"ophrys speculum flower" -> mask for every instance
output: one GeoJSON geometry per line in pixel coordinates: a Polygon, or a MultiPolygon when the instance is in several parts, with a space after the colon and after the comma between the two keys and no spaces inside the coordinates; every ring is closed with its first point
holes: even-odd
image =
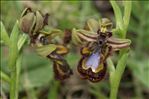
{"type": "Polygon", "coordinates": [[[87,23],[85,27],[86,30],[76,30],[75,33],[76,33],[75,36],[77,35],[77,38],[85,42],[81,43],[85,45],[81,50],[82,57],[79,63],[77,69],[78,67],[78,72],[79,72],[82,78],[88,79],[92,82],[97,82],[103,79],[106,73],[107,66],[106,65],[106,60],[109,56],[110,55],[115,51],[120,50],[120,49],[129,47],[130,43],[130,40],[126,39],[121,39],[115,38],[112,36],[112,32],[110,31],[112,26],[112,23],[107,19],[102,19],[101,23],[99,24],[94,20],[89,20],[91,21],[87,23]],[[95,24],[97,25],[94,25],[95,24]],[[98,26],[100,27],[97,27],[98,26]]]}
{"type": "MultiPolygon", "coordinates": [[[[68,48],[64,45],[69,41],[65,41],[63,44],[62,40],[59,39],[59,41],[55,40],[55,37],[64,35],[65,33],[58,29],[53,29],[49,32],[43,31],[44,26],[47,25],[48,21],[48,14],[43,15],[40,11],[32,11],[32,9],[28,8],[26,8],[23,12],[21,16],[20,22],[20,26],[21,30],[29,35],[30,39],[31,46],[37,51],[37,53],[43,57],[45,57],[51,59],[53,62],[53,66],[55,77],[55,78],[59,80],[63,80],[70,77],[71,74],[72,76],[72,71],[69,66],[69,65],[65,59],[64,58],[64,54],[65,56],[68,52],[68,48]]],[[[65,36],[64,38],[66,38],[65,36]]]]}

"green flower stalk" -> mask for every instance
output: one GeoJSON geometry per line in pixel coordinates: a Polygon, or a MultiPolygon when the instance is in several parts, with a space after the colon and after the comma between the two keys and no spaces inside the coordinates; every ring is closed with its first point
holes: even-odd
{"type": "MultiPolygon", "coordinates": [[[[129,49],[124,49],[120,51],[119,58],[116,68],[114,67],[113,63],[109,60],[108,62],[110,70],[110,82],[111,88],[110,95],[110,99],[117,99],[117,95],[120,82],[121,78],[126,66],[126,61],[128,57],[129,53],[128,52],[129,49]]],[[[116,20],[116,29],[114,30],[116,34],[117,32],[119,36],[120,35],[121,38],[125,38],[126,36],[126,34],[129,22],[131,11],[131,1],[126,1],[122,2],[124,3],[124,15],[122,18],[122,12],[116,2],[117,1],[110,1],[111,4],[113,8],[116,20]]]]}
{"type": "Polygon", "coordinates": [[[10,85],[10,99],[18,99],[19,82],[20,72],[21,68],[20,70],[22,63],[22,51],[21,49],[26,41],[27,37],[26,35],[20,35],[20,32],[18,26],[18,21],[16,21],[16,24],[15,24],[11,34],[10,37],[8,35],[6,31],[4,26],[3,25],[1,21],[2,36],[1,39],[5,45],[7,45],[9,48],[9,56],[8,63],[10,71],[10,77],[6,75],[1,70],[2,74],[3,79],[7,81],[10,85]]]}

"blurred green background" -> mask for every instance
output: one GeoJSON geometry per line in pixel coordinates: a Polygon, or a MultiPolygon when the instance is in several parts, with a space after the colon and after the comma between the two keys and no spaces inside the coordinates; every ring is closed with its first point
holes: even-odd
{"type": "MultiPolygon", "coordinates": [[[[77,73],[76,73],[69,79],[61,83],[60,83],[54,79],[53,74],[52,62],[42,57],[38,56],[30,46],[26,45],[24,49],[23,58],[23,64],[21,70],[20,84],[19,99],[104,99],[109,96],[110,89],[109,82],[109,76],[108,72],[104,80],[98,83],[91,83],[87,81],[80,79],[77,73]]],[[[32,1],[1,1],[1,20],[10,36],[12,28],[14,25],[16,20],[20,18],[21,13],[25,7],[29,7],[40,10],[45,13],[47,12],[50,14],[49,19],[49,28],[58,28],[63,30],[66,29],[79,28],[83,28],[86,20],[90,18],[100,19],[102,17],[106,17],[110,19],[115,23],[112,7],[108,1],[91,1],[32,1]]],[[[127,66],[122,79],[120,86],[118,95],[119,99],[149,99],[149,18],[148,20],[149,14],[149,1],[132,1],[132,11],[131,16],[128,33],[126,37],[132,40],[130,56],[127,62],[127,66]]],[[[70,49],[71,53],[66,56],[66,58],[73,69],[75,73],[76,71],[76,67],[80,57],[79,53],[79,49],[73,46],[70,49]]],[[[9,75],[10,72],[7,65],[8,59],[8,48],[1,43],[1,70],[9,75]]],[[[9,86],[7,82],[1,80],[0,84],[1,90],[1,96],[3,95],[9,98],[9,86]]],[[[115,54],[113,57],[114,63],[117,58],[115,54]]],[[[122,2],[119,2],[120,7],[123,8],[122,2]]]]}

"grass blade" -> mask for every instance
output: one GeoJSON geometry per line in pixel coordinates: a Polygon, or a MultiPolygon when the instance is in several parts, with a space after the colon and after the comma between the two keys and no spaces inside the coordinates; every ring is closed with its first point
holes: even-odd
{"type": "Polygon", "coordinates": [[[120,9],[116,2],[117,1],[111,0],[110,2],[114,11],[115,16],[116,20],[116,28],[118,28],[123,29],[123,25],[122,14],[120,9]]]}
{"type": "Polygon", "coordinates": [[[1,27],[1,37],[0,35],[2,42],[3,40],[5,44],[9,46],[10,40],[7,32],[6,31],[4,26],[2,22],[0,23],[1,27]]]}
{"type": "Polygon", "coordinates": [[[129,23],[131,12],[131,7],[132,9],[131,5],[132,7],[131,1],[125,1],[124,4],[124,15],[123,20],[125,28],[126,31],[127,28],[129,23]]]}
{"type": "Polygon", "coordinates": [[[18,55],[18,49],[17,45],[19,32],[18,25],[18,21],[17,21],[14,26],[12,32],[10,36],[10,42],[11,44],[9,46],[9,55],[8,64],[10,68],[11,74],[10,72],[11,77],[10,88],[10,99],[17,99],[17,92],[16,87],[18,86],[16,86],[17,72],[16,74],[17,70],[16,63],[18,55]]]}
{"type": "Polygon", "coordinates": [[[26,41],[27,37],[27,35],[26,34],[22,34],[18,41],[17,45],[18,47],[19,52],[26,41]]]}
{"type": "Polygon", "coordinates": [[[18,49],[17,45],[19,32],[18,25],[18,20],[13,28],[12,32],[10,36],[10,41],[11,43],[9,47],[9,61],[8,59],[9,63],[9,67],[11,68],[15,66],[16,61],[18,53],[18,49]]]}

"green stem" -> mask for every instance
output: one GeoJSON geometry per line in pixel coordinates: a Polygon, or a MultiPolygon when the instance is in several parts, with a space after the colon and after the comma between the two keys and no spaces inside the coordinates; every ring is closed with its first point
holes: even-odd
{"type": "Polygon", "coordinates": [[[9,62],[10,72],[11,70],[10,75],[11,79],[10,84],[10,99],[18,99],[18,95],[19,83],[20,70],[22,62],[22,56],[21,52],[22,53],[21,49],[25,42],[27,38],[27,36],[26,35],[22,35],[19,39],[18,41],[19,34],[20,30],[19,32],[18,25],[18,21],[17,21],[12,31],[10,38],[10,42],[9,49],[10,47],[9,56],[9,62]]]}
{"type": "MultiPolygon", "coordinates": [[[[121,78],[126,66],[126,61],[128,57],[128,49],[124,49],[120,51],[118,63],[114,72],[113,73],[113,69],[110,73],[110,82],[111,88],[110,95],[110,99],[117,99],[118,90],[121,78]]],[[[124,8],[125,6],[124,12],[124,16],[122,21],[122,16],[120,8],[118,6],[115,1],[110,1],[112,6],[114,10],[114,12],[116,19],[116,25],[119,31],[118,31],[121,36],[121,38],[125,38],[126,36],[127,28],[129,23],[131,10],[131,2],[124,2],[124,8]]]]}
{"type": "Polygon", "coordinates": [[[115,72],[110,74],[110,78],[111,90],[110,94],[111,92],[110,96],[110,99],[117,99],[117,95],[120,82],[121,78],[126,66],[126,61],[128,57],[128,53],[124,53],[121,57],[119,61],[118,62],[117,67],[115,72]]]}
{"type": "Polygon", "coordinates": [[[115,72],[115,67],[111,59],[109,57],[107,60],[108,68],[110,72],[111,73],[115,72]]]}
{"type": "Polygon", "coordinates": [[[48,99],[57,99],[58,94],[58,90],[60,86],[60,82],[58,81],[54,81],[54,84],[51,86],[49,87],[52,87],[52,90],[50,90],[48,95],[48,99]]]}
{"type": "Polygon", "coordinates": [[[22,61],[22,54],[20,54],[17,60],[16,65],[16,83],[15,81],[16,85],[16,94],[15,92],[16,96],[15,99],[18,99],[18,96],[19,84],[20,73],[22,61]]]}
{"type": "Polygon", "coordinates": [[[117,1],[111,0],[110,1],[110,2],[113,8],[115,16],[116,22],[116,26],[117,30],[118,28],[123,29],[123,25],[122,14],[120,9],[116,2],[117,1]]]}
{"type": "Polygon", "coordinates": [[[15,94],[16,96],[16,67],[14,66],[13,70],[11,69],[12,70],[10,74],[11,76],[10,89],[10,99],[16,99],[15,96],[16,98],[15,94]]]}
{"type": "Polygon", "coordinates": [[[19,85],[19,80],[21,67],[22,61],[22,54],[20,53],[16,61],[16,66],[14,66],[13,71],[12,69],[10,76],[11,74],[11,78],[10,87],[11,85],[10,92],[10,99],[18,99],[18,95],[19,85]]]}
{"type": "MultiPolygon", "coordinates": [[[[127,30],[127,26],[128,28],[130,18],[132,5],[131,2],[132,1],[125,1],[124,4],[124,14],[123,19],[125,30],[127,30]]],[[[126,32],[125,33],[126,35],[126,32]]]]}

